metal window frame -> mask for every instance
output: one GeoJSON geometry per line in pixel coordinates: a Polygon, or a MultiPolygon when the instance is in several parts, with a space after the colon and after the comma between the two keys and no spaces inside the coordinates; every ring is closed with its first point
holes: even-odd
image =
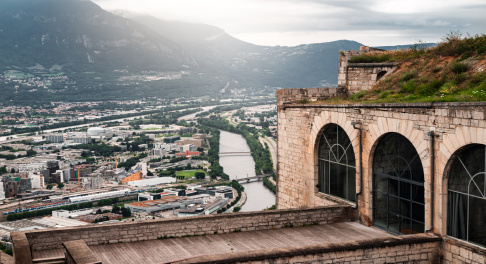
{"type": "MultiPolygon", "coordinates": [[[[423,166],[420,166],[422,181],[413,180],[413,176],[417,174],[417,168],[413,167],[413,163],[419,156],[418,152],[408,139],[399,133],[391,133],[380,140],[374,155],[376,155],[378,149],[380,149],[382,155],[386,156],[386,161],[380,161],[388,164],[389,169],[391,169],[394,175],[372,171],[373,218],[373,225],[393,233],[401,234],[402,226],[402,221],[407,220],[411,234],[414,230],[414,223],[421,224],[424,228],[420,231],[425,233],[425,195],[423,166]],[[383,146],[387,136],[393,136],[397,137],[393,142],[397,148],[396,154],[387,152],[383,146]],[[413,204],[423,206],[424,210],[423,215],[423,219],[417,219],[413,213],[413,204]],[[384,226],[376,222],[376,218],[377,210],[386,214],[386,225],[384,226]],[[424,202],[417,201],[414,197],[414,190],[413,186],[422,187],[423,191],[418,195],[422,195],[424,202]],[[399,159],[405,163],[405,169],[401,171],[397,170],[393,164],[394,159],[399,159]],[[384,195],[386,202],[386,208],[377,207],[378,198],[378,194],[384,195]],[[402,215],[402,205],[400,201],[409,202],[409,216],[402,215]],[[382,180],[386,180],[386,192],[377,189],[378,176],[382,180]],[[390,209],[390,197],[396,199],[398,203],[396,213],[390,209]],[[406,184],[409,191],[408,198],[401,196],[401,189],[402,183],[406,184]],[[391,180],[396,181],[397,185],[397,193],[393,194],[389,193],[391,180]],[[390,228],[390,217],[398,219],[398,228],[395,230],[390,228]],[[410,143],[412,148],[401,149],[404,139],[410,143]],[[403,154],[414,154],[410,160],[404,157],[403,154]],[[410,173],[410,179],[402,178],[406,173],[410,173]]],[[[371,168],[373,169],[376,161],[375,157],[371,168]]]]}
{"type": "MultiPolygon", "coordinates": [[[[468,188],[467,193],[460,191],[452,190],[450,184],[448,183],[447,191],[459,194],[464,195],[467,200],[466,217],[466,241],[470,243],[474,243],[469,240],[469,233],[470,225],[469,221],[470,213],[470,197],[478,199],[486,200],[486,145],[482,145],[477,144],[477,147],[483,147],[485,152],[484,163],[485,161],[484,171],[478,172],[473,175],[472,176],[467,167],[464,163],[460,156],[467,149],[462,149],[458,155],[452,160],[452,164],[456,164],[456,160],[458,160],[465,171],[469,177],[468,188]],[[480,189],[478,185],[474,179],[478,176],[482,175],[484,177],[483,190],[480,189]],[[471,187],[471,183],[475,183],[474,184],[476,188],[482,196],[478,196],[471,193],[472,192],[471,187]]],[[[451,214],[451,208],[448,202],[448,215],[451,214]]],[[[464,239],[454,237],[454,236],[448,234],[448,235],[457,239],[463,240],[464,239]]],[[[453,170],[453,166],[449,169],[449,173],[453,170]]],[[[450,197],[448,194],[448,200],[450,197]]],[[[447,223],[448,225],[451,223],[447,223]]]]}
{"type": "Polygon", "coordinates": [[[344,199],[348,201],[355,202],[345,197],[351,197],[355,194],[348,194],[349,185],[351,184],[355,187],[355,182],[350,181],[350,177],[348,168],[354,169],[356,174],[356,156],[354,159],[354,167],[350,162],[350,157],[348,157],[347,153],[350,147],[354,157],[354,149],[352,147],[352,141],[342,127],[336,124],[332,123],[326,126],[319,140],[318,151],[317,155],[318,159],[318,184],[322,187],[323,193],[344,199]],[[345,167],[344,184],[346,194],[342,197],[331,194],[330,185],[331,187],[331,168],[330,164],[332,164],[345,167]],[[325,132],[330,126],[335,126],[336,138],[337,143],[331,145],[325,132]],[[329,149],[328,158],[321,158],[321,151],[323,150],[321,147],[322,140],[326,140],[324,145],[329,149]],[[347,146],[342,145],[342,141],[348,141],[347,146]],[[340,136],[340,130],[345,133],[340,136]],[[339,149],[343,151],[342,155],[340,155],[339,149]],[[327,183],[325,182],[326,174],[328,179],[327,183]],[[345,161],[343,163],[342,161],[344,157],[345,161]],[[336,153],[332,150],[336,149],[336,153]]]}

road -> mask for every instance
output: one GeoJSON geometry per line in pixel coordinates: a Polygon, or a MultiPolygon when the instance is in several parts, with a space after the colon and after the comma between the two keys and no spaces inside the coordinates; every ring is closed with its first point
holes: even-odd
{"type": "Polygon", "coordinates": [[[269,137],[263,137],[265,138],[259,137],[260,141],[264,146],[264,143],[267,143],[268,146],[271,154],[273,163],[274,171],[276,171],[277,163],[277,143],[273,138],[269,137]]]}
{"type": "MultiPolygon", "coordinates": [[[[140,113],[140,115],[136,116],[117,119],[102,121],[85,124],[65,127],[63,127],[52,129],[44,130],[44,133],[49,133],[58,131],[62,131],[68,129],[78,128],[85,127],[102,124],[104,123],[118,121],[122,122],[125,120],[133,120],[133,119],[147,116],[150,114],[146,114],[140,113]]],[[[0,137],[0,143],[8,143],[15,142],[21,140],[27,140],[39,137],[39,135],[33,136],[20,136],[18,135],[23,135],[27,133],[20,133],[22,134],[17,134],[13,135],[5,136],[0,137]],[[7,140],[7,137],[10,137],[14,139],[11,139],[7,140]]],[[[202,107],[204,112],[215,107],[219,105],[215,106],[202,107]]],[[[179,119],[183,119],[189,116],[184,116],[179,119]]],[[[186,110],[195,109],[193,108],[187,108],[186,110]]],[[[192,114],[190,115],[195,115],[196,113],[192,114]]],[[[177,110],[175,111],[179,111],[181,110],[177,110]]]]}

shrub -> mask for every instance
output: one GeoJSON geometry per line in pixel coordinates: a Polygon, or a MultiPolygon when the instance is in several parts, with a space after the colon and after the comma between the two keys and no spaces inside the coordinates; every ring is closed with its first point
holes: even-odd
{"type": "Polygon", "coordinates": [[[409,71],[411,72],[407,72],[402,75],[401,80],[401,81],[405,81],[405,82],[415,78],[417,76],[417,72],[415,71],[409,71]]]}
{"type": "Polygon", "coordinates": [[[360,91],[350,96],[349,99],[355,101],[359,101],[359,99],[360,99],[368,92],[366,91],[360,91]]]}
{"type": "Polygon", "coordinates": [[[438,91],[444,83],[442,80],[438,80],[434,79],[428,83],[423,84],[419,86],[416,90],[416,94],[417,93],[420,95],[431,95],[438,91]]]}
{"type": "Polygon", "coordinates": [[[450,67],[451,71],[456,74],[467,72],[470,69],[470,65],[469,64],[465,62],[461,62],[455,61],[450,67]]]}
{"type": "Polygon", "coordinates": [[[459,73],[461,74],[456,74],[453,80],[453,82],[455,85],[459,85],[464,82],[467,78],[467,75],[464,73],[459,73]]]}
{"type": "Polygon", "coordinates": [[[384,99],[391,95],[392,93],[392,91],[384,91],[380,93],[379,96],[380,99],[384,99]]]}

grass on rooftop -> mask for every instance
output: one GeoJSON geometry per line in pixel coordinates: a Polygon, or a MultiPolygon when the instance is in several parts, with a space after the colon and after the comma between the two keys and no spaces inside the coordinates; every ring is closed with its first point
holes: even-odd
{"type": "Polygon", "coordinates": [[[486,101],[486,35],[477,35],[473,37],[463,37],[457,32],[451,32],[434,48],[423,49],[417,47],[407,50],[388,51],[381,54],[377,53],[371,53],[353,57],[352,62],[399,62],[398,70],[376,83],[371,90],[359,92],[350,96],[329,99],[324,102],[337,104],[350,103],[405,103],[486,101]]]}

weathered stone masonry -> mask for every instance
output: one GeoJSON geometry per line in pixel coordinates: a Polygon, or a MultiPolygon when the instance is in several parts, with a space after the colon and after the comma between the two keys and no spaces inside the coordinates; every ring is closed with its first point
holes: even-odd
{"type": "Polygon", "coordinates": [[[246,231],[270,229],[315,224],[324,224],[349,221],[355,219],[355,211],[349,206],[338,205],[325,207],[309,208],[305,210],[293,209],[255,212],[204,216],[181,219],[166,219],[153,221],[102,225],[94,225],[78,227],[72,227],[24,232],[13,232],[14,257],[23,263],[30,257],[31,251],[55,249],[63,247],[62,243],[68,241],[83,240],[88,246],[93,245],[129,242],[148,240],[155,240],[159,238],[190,236],[218,233],[226,233],[238,231],[246,231]]]}
{"type": "MultiPolygon", "coordinates": [[[[451,158],[458,150],[471,143],[486,144],[486,102],[458,103],[381,104],[332,105],[315,103],[300,104],[294,99],[296,94],[305,95],[312,99],[315,95],[303,89],[285,89],[277,91],[278,118],[278,165],[277,208],[291,208],[310,207],[349,202],[320,193],[317,188],[317,145],[324,126],[331,123],[341,126],[351,140],[356,158],[360,156],[358,132],[350,123],[359,121],[358,127],[362,129],[363,144],[362,163],[363,169],[362,192],[358,199],[359,220],[368,225],[372,225],[372,172],[371,168],[374,149],[382,136],[390,132],[395,132],[404,136],[411,142],[418,153],[422,162],[425,180],[425,228],[430,229],[431,214],[433,214],[433,232],[446,237],[447,215],[447,171],[451,158]],[[435,212],[431,213],[430,163],[431,159],[430,138],[427,133],[431,131],[435,132],[434,147],[435,159],[433,200],[435,212]]],[[[359,192],[359,170],[357,166],[356,192],[359,192]]],[[[317,90],[320,95],[324,92],[317,90]]]]}

